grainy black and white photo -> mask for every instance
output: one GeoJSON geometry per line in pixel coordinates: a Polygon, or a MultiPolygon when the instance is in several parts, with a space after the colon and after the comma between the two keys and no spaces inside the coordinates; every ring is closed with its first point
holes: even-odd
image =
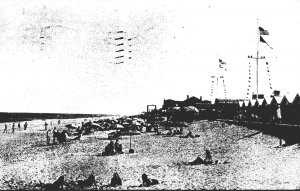
{"type": "Polygon", "coordinates": [[[132,0],[0,0],[0,190],[177,190],[217,190],[300,189],[300,77],[299,73],[300,65],[300,0],[295,0],[132,0]]]}

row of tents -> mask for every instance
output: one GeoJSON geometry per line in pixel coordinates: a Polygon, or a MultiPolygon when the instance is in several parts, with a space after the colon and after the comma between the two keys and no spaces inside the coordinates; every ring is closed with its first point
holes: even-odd
{"type": "Polygon", "coordinates": [[[268,98],[259,99],[243,100],[232,100],[216,99],[215,104],[216,118],[231,119],[237,119],[256,120],[264,122],[272,122],[277,116],[279,111],[281,116],[281,122],[285,123],[294,124],[300,124],[300,97],[297,93],[296,96],[275,96],[268,98]]]}

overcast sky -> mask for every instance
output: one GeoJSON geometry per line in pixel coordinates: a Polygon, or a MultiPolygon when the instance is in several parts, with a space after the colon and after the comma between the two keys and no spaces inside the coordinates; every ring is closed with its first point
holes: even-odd
{"type": "MultiPolygon", "coordinates": [[[[245,98],[247,94],[249,61],[253,73],[256,69],[256,61],[248,59],[248,55],[256,56],[258,35],[257,36],[258,25],[269,31],[269,36],[262,36],[273,49],[264,43],[259,43],[260,56],[265,56],[269,64],[272,88],[280,90],[283,94],[300,92],[299,58],[300,32],[300,1],[292,0],[287,1],[281,0],[238,1],[210,0],[205,1],[191,0],[126,0],[88,0],[82,1],[76,0],[62,1],[56,0],[48,1],[32,0],[6,1],[0,0],[0,111],[5,112],[57,112],[135,114],[146,110],[146,104],[155,104],[160,108],[164,99],[184,100],[187,95],[211,99],[212,75],[218,74],[219,58],[226,62],[227,71],[220,70],[219,74],[224,76],[227,93],[227,98],[245,98]],[[121,49],[125,51],[115,52],[121,49]],[[114,40],[121,37],[124,39],[114,40]]],[[[265,60],[259,62],[259,93],[270,94],[269,80],[265,60]]],[[[220,82],[219,94],[214,86],[214,96],[224,97],[223,84],[220,82]]],[[[256,92],[254,81],[252,81],[250,92],[256,92]]],[[[254,73],[251,80],[256,78],[254,73]]]]}

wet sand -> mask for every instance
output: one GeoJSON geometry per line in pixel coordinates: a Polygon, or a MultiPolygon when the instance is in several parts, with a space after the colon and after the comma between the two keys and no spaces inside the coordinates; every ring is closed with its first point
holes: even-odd
{"type": "MultiPolygon", "coordinates": [[[[227,124],[223,130],[220,122],[201,121],[193,123],[183,130],[185,134],[189,129],[201,136],[197,138],[165,137],[151,133],[144,133],[139,136],[132,136],[132,144],[135,154],[125,154],[114,156],[97,156],[102,152],[109,141],[101,139],[102,135],[86,137],[80,140],[53,146],[43,146],[46,142],[46,136],[42,121],[34,121],[32,127],[27,131],[18,131],[14,134],[1,134],[0,189],[33,189],[34,185],[40,181],[46,183],[53,182],[61,175],[65,175],[66,182],[85,179],[90,173],[94,173],[99,186],[108,184],[114,172],[118,172],[123,181],[123,185],[115,189],[296,189],[300,183],[300,148],[296,145],[285,147],[279,147],[279,139],[243,127],[227,124]],[[191,166],[185,164],[195,159],[199,155],[204,158],[205,148],[210,150],[214,160],[228,161],[230,163],[207,166],[203,165],[191,166]],[[142,173],[146,173],[151,178],[157,179],[161,184],[146,188],[139,188],[142,173]]],[[[120,141],[126,153],[129,148],[129,136],[124,136],[120,141]]],[[[1,131],[4,125],[0,124],[1,131]]]]}

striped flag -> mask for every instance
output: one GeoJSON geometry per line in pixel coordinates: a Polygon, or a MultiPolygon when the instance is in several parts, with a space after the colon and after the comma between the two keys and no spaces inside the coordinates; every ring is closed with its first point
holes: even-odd
{"type": "Polygon", "coordinates": [[[259,27],[260,36],[261,35],[269,35],[269,32],[261,27],[259,27]]]}
{"type": "Polygon", "coordinates": [[[268,43],[260,36],[260,42],[267,44],[272,50],[274,48],[270,47],[268,43]]]}

